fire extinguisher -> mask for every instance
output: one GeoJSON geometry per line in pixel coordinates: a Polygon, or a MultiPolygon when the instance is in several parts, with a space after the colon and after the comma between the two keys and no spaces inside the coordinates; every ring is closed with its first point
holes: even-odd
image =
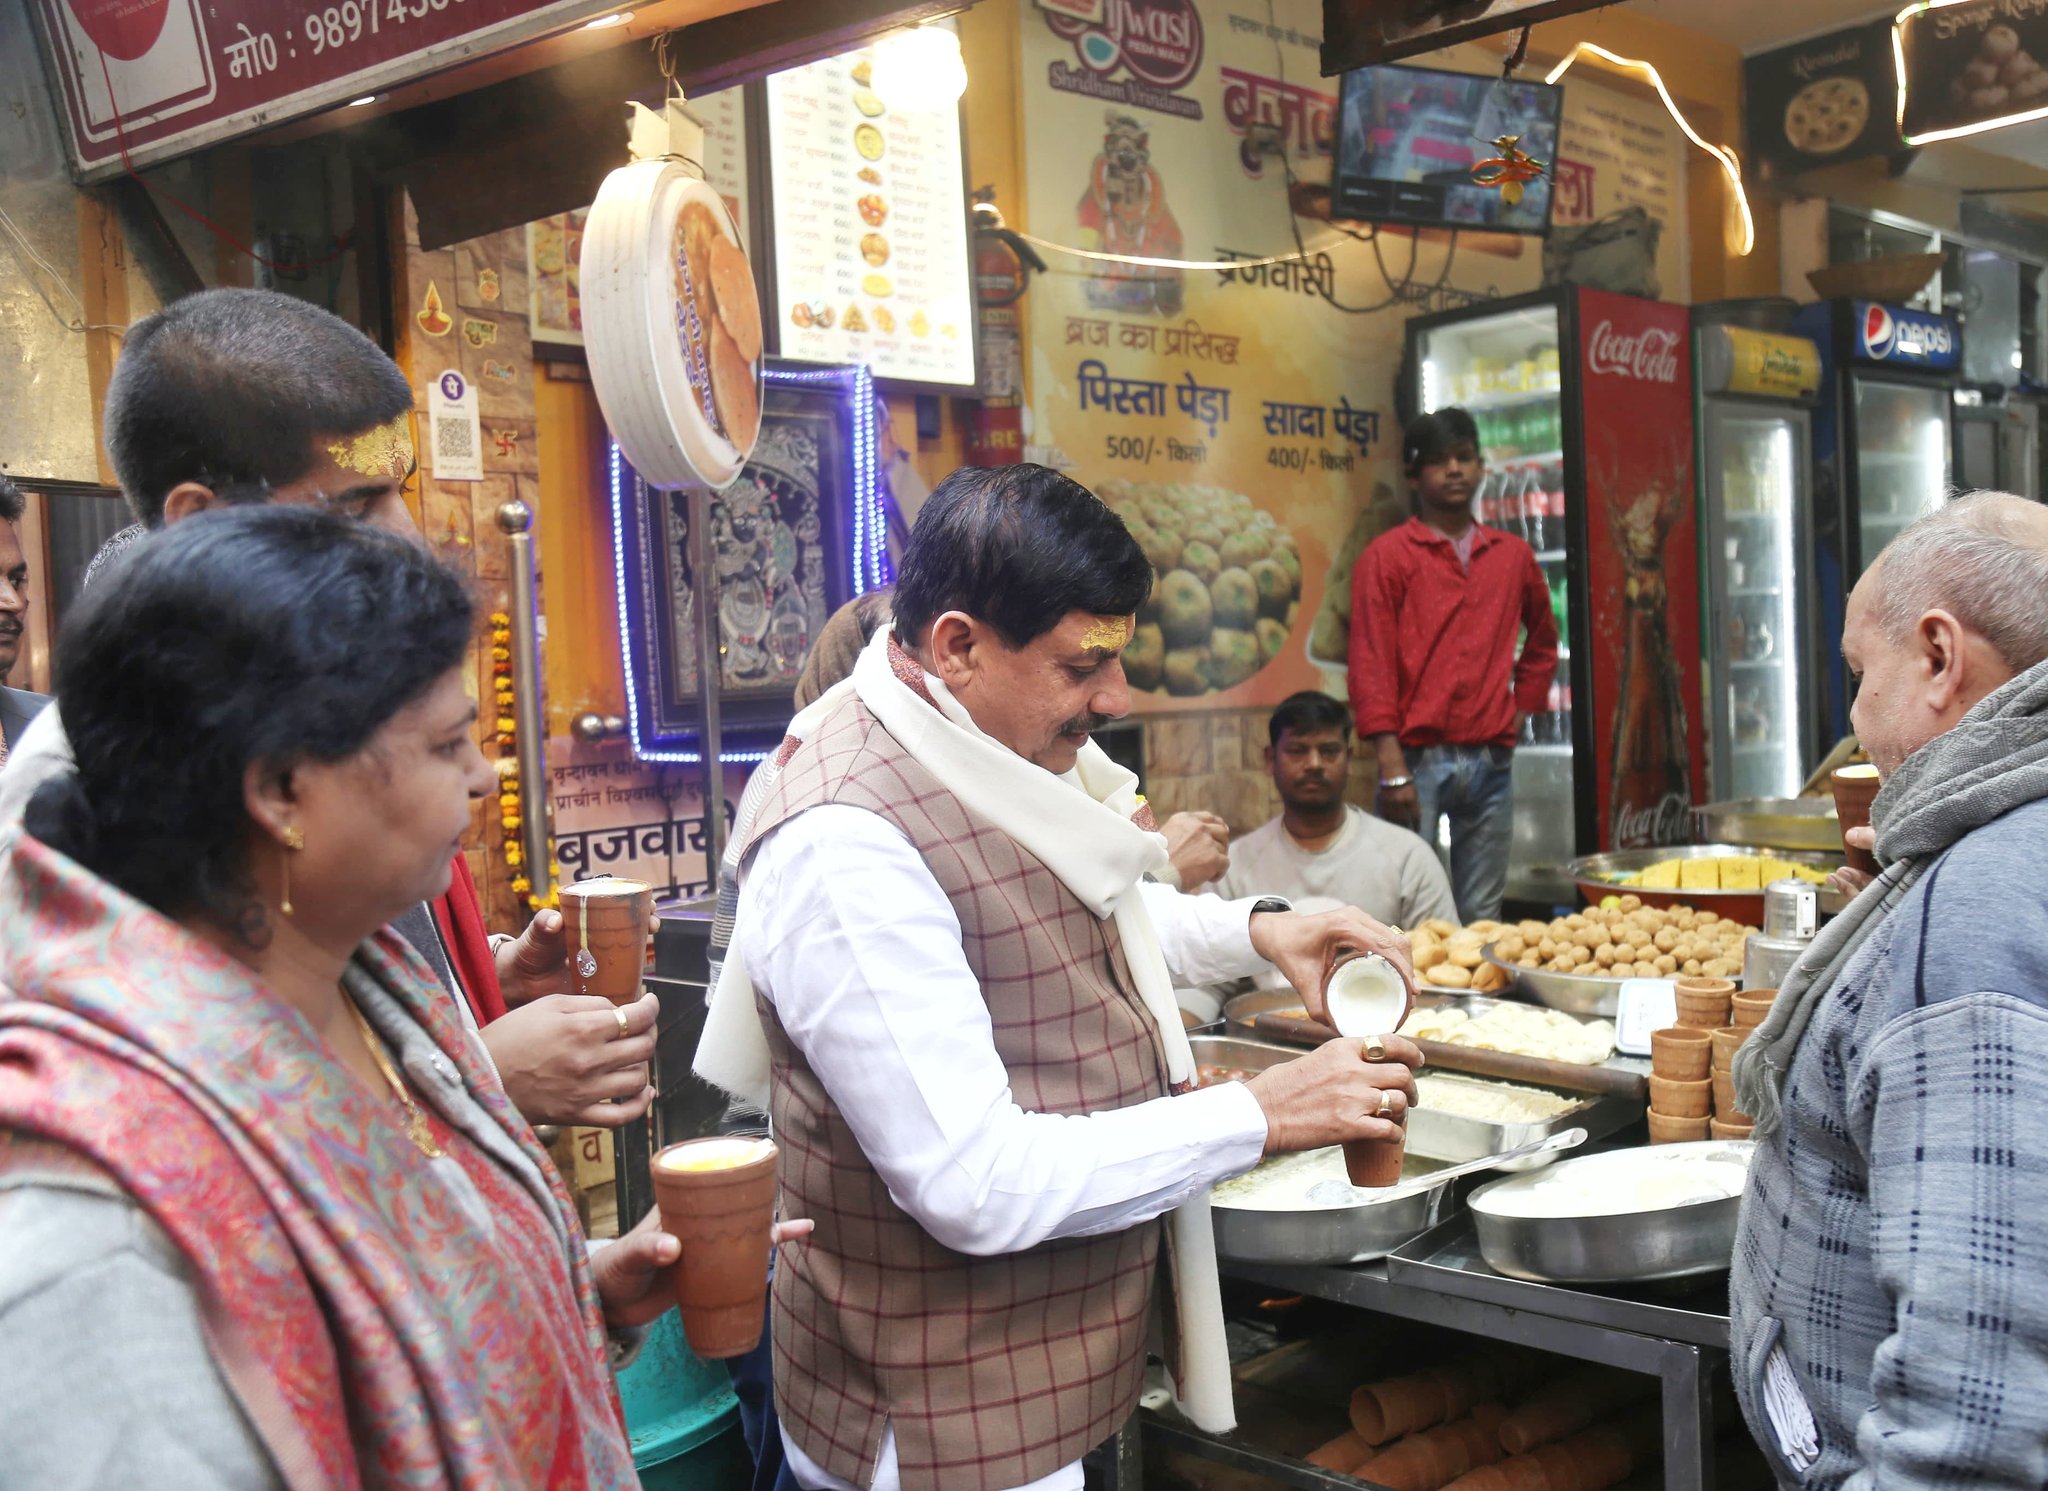
{"type": "Polygon", "coordinates": [[[1022,403],[1023,379],[1018,302],[1025,292],[1031,271],[1043,272],[1046,266],[1029,244],[1004,225],[987,189],[976,192],[974,278],[981,367],[977,406],[968,427],[969,461],[979,465],[1015,464],[1023,459],[1022,403]]]}

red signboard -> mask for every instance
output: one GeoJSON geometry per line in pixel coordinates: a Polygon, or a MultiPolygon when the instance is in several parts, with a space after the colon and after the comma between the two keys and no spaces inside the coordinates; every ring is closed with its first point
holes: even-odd
{"type": "Polygon", "coordinates": [[[1604,850],[1691,842],[1693,804],[1704,800],[1703,723],[1694,717],[1701,704],[1697,530],[1693,470],[1693,397],[1686,308],[1631,297],[1583,289],[1577,316],[1582,397],[1589,591],[1596,598],[1592,629],[1598,842],[1604,850]]]}
{"type": "Polygon", "coordinates": [[[118,173],[124,148],[134,166],[158,161],[310,113],[529,41],[616,8],[615,0],[199,0],[31,0],[61,94],[75,170],[86,181],[118,173]]]}

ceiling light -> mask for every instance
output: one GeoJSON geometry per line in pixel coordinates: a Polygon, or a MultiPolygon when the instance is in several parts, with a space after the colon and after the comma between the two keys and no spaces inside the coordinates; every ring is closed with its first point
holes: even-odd
{"type": "Polygon", "coordinates": [[[347,107],[353,108],[366,106],[375,103],[379,95],[372,94],[359,97],[349,101],[347,107]]]}
{"type": "Polygon", "coordinates": [[[587,22],[581,29],[588,30],[606,29],[623,23],[629,18],[625,12],[615,12],[587,22]]]}
{"type": "Polygon", "coordinates": [[[967,87],[967,74],[956,32],[942,25],[926,25],[887,32],[874,43],[871,87],[887,106],[903,112],[935,111],[955,107],[967,87]]]}
{"type": "Polygon", "coordinates": [[[1624,57],[1593,43],[1582,41],[1546,76],[1546,83],[1555,85],[1582,55],[1591,54],[1619,68],[1639,73],[1650,82],[1670,115],[1690,141],[1719,162],[1728,180],[1739,215],[1732,248],[1737,256],[1745,256],[1753,251],[1755,244],[1754,224],[1742,179],[1740,164],[1735,152],[1727,146],[1712,144],[1699,135],[1679,109],[1656,68],[1646,61],[1624,57]]]}

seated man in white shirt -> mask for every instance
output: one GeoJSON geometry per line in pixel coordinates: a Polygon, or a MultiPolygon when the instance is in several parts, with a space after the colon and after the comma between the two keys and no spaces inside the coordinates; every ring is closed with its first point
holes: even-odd
{"type": "Polygon", "coordinates": [[[784,1212],[817,1218],[813,1239],[781,1251],[773,1288],[774,1391],[790,1470],[799,1486],[837,1491],[1067,1491],[1082,1484],[1080,1457],[1130,1415],[1142,1381],[1149,1307],[1163,1293],[1173,1298],[1178,1395],[1194,1421],[1219,1432],[1233,1421],[1206,1191],[1269,1154],[1391,1136],[1411,1101],[1419,1051],[1402,1038],[1335,1042],[1251,1081],[1186,1090],[1195,1074],[1170,987],[1280,967],[1319,1011],[1321,970],[1339,945],[1380,949],[1406,970],[1406,942],[1355,910],[1298,916],[1281,902],[1192,897],[1143,880],[1167,861],[1130,775],[1089,742],[1090,732],[1130,707],[1120,659],[1152,580],[1149,564],[1118,518],[1086,489],[1040,466],[957,471],[933,493],[912,536],[895,593],[895,628],[875,637],[847,680],[797,716],[775,761],[778,774],[741,846],[738,916],[696,1067],[731,1092],[764,1094],[775,1126],[784,1212]],[[1153,1287],[1170,1252],[1172,1290],[1153,1287]]]}
{"type": "Polygon", "coordinates": [[[1344,703],[1321,692],[1305,691],[1287,698],[1271,716],[1266,761],[1283,806],[1281,815],[1229,845],[1229,868],[1213,887],[1214,893],[1229,898],[1255,893],[1281,895],[1292,899],[1329,898],[1393,926],[1412,928],[1431,918],[1458,921],[1453,894],[1439,857],[1419,835],[1345,801],[1353,745],[1351,715],[1344,703]]]}

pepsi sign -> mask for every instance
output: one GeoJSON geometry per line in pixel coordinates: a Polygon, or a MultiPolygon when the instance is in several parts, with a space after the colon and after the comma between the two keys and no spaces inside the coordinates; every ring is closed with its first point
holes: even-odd
{"type": "Polygon", "coordinates": [[[1956,323],[1945,317],[1867,302],[1854,302],[1854,344],[1857,355],[1866,361],[1933,369],[1955,369],[1960,363],[1960,329],[1956,323]]]}

